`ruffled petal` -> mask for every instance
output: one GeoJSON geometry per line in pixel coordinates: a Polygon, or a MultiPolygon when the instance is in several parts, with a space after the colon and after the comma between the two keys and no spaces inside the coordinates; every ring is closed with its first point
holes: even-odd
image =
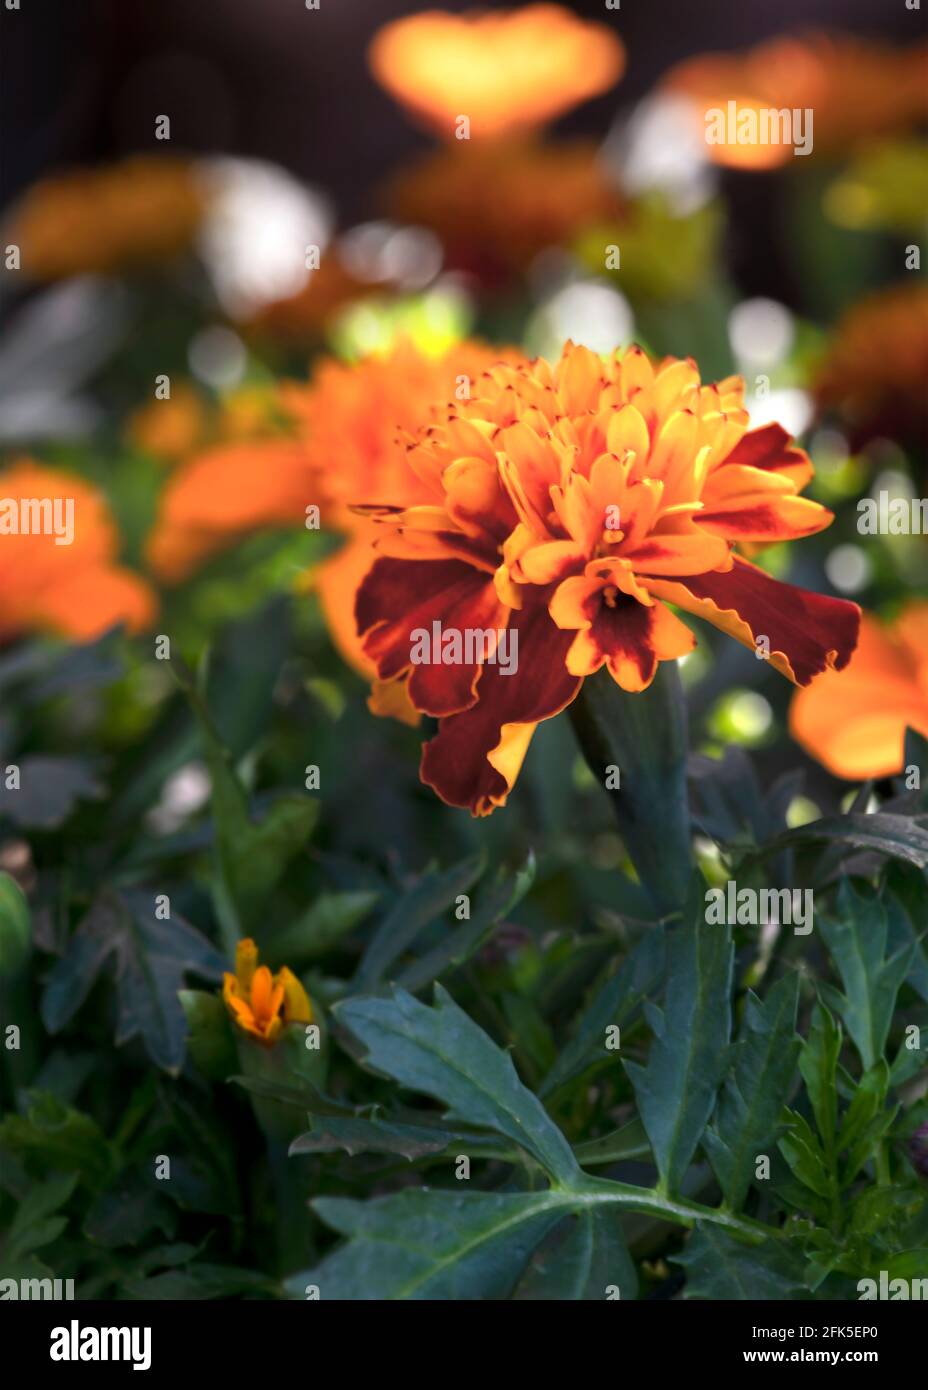
{"type": "Polygon", "coordinates": [[[549,619],[546,609],[537,606],[512,616],[511,628],[518,633],[519,666],[513,675],[502,675],[500,666],[485,666],[480,683],[480,700],[471,708],[441,720],[437,736],[424,746],[420,772],[422,779],[448,804],[470,808],[472,815],[485,815],[505,802],[520,767],[535,724],[560,712],[577,694],[581,681],[567,672],[564,661],[574,634],[560,631],[549,619]]]}
{"type": "Polygon", "coordinates": [[[480,633],[497,633],[506,626],[508,610],[499,600],[491,577],[459,561],[407,561],[384,558],[378,559],[358,591],[355,610],[358,630],[364,635],[363,650],[374,663],[381,681],[389,681],[409,671],[408,692],[412,704],[422,712],[441,717],[466,708],[476,700],[476,685],[481,672],[481,660],[448,660],[442,645],[442,633],[460,634],[464,656],[467,634],[472,634],[471,649],[480,633]],[[419,649],[431,659],[418,663],[414,658],[419,649]]]}
{"type": "Polygon", "coordinates": [[[711,573],[672,580],[645,580],[651,593],[707,620],[749,648],[757,650],[755,639],[764,637],[769,642],[769,662],[795,684],[806,685],[822,671],[845,668],[857,643],[861,609],[850,601],[828,597],[778,581],[740,557],[735,557],[732,569],[726,573],[711,573]]]}
{"type": "Polygon", "coordinates": [[[814,476],[814,466],[805,451],[790,443],[790,435],[778,424],[772,423],[746,433],[728,456],[726,464],[739,464],[776,473],[789,479],[797,492],[801,491],[814,476]]]}

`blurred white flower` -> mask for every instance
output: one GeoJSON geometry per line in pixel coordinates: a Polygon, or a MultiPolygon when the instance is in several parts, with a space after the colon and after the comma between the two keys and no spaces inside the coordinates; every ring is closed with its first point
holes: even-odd
{"type": "Polygon", "coordinates": [[[538,309],[530,320],[526,335],[527,348],[531,354],[544,356],[554,361],[559,357],[564,340],[568,338],[597,352],[614,352],[617,347],[630,341],[634,331],[634,318],[627,300],[616,290],[598,280],[579,280],[556,290],[538,309]]]}
{"type": "Polygon", "coordinates": [[[719,177],[707,158],[705,142],[692,118],[692,108],[685,99],[661,94],[648,97],[637,105],[631,114],[616,121],[606,138],[602,152],[605,161],[615,172],[623,189],[632,194],[659,191],[666,195],[673,211],[681,216],[693,212],[706,203],[716,190],[719,177]]]}
{"type": "Polygon", "coordinates": [[[295,295],[304,287],[312,269],[307,263],[307,248],[318,247],[320,254],[332,235],[333,217],[327,200],[276,165],[258,160],[224,157],[201,161],[198,167],[209,205],[197,245],[221,304],[232,317],[248,317],[268,303],[295,295]]]}

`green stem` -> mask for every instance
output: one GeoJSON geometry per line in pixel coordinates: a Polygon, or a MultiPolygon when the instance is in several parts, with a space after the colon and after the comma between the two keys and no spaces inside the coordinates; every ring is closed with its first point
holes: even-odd
{"type": "Polygon", "coordinates": [[[677,914],[686,900],[692,867],[691,835],[686,781],[687,737],[686,705],[676,661],[661,662],[651,686],[645,692],[630,694],[620,688],[605,669],[584,681],[580,694],[570,707],[571,718],[582,752],[595,777],[608,791],[625,847],[642,883],[661,915],[677,914]],[[608,775],[609,768],[618,768],[618,786],[607,785],[616,780],[616,774],[608,775]]]}
{"type": "Polygon", "coordinates": [[[750,1218],[740,1217],[719,1208],[707,1207],[700,1203],[668,1196],[655,1189],[642,1188],[605,1179],[588,1178],[579,1189],[566,1191],[565,1196],[581,1205],[608,1203],[689,1227],[699,1220],[709,1222],[744,1236],[756,1243],[769,1239],[780,1239],[784,1235],[781,1230],[750,1218]]]}

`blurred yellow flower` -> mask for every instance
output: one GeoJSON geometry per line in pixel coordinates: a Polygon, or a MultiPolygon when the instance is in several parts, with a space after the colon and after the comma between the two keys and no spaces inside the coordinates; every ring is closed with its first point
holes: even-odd
{"type": "Polygon", "coordinates": [[[223,980],[223,998],[238,1028],[265,1044],[274,1044],[286,1023],[294,1022],[306,1024],[313,1022],[313,1011],[308,995],[299,980],[286,966],[273,975],[267,966],[258,966],[258,948],[251,938],[240,940],[236,949],[235,974],[225,972],[223,980]]]}
{"type": "Polygon", "coordinates": [[[375,35],[369,50],[369,62],[375,78],[401,104],[445,140],[497,138],[537,127],[610,88],[621,76],[625,65],[624,45],[615,33],[604,24],[587,22],[556,4],[536,4],[517,9],[492,12],[473,11],[458,15],[436,10],[414,14],[387,24],[375,35]]]}
{"type": "Polygon", "coordinates": [[[659,299],[690,296],[711,281],[717,259],[723,219],[719,203],[711,202],[685,214],[677,213],[660,191],[649,191],[629,200],[621,221],[611,224],[594,224],[584,229],[573,248],[580,261],[594,273],[603,275],[625,293],[659,299]],[[621,272],[615,276],[607,267],[607,251],[610,246],[621,247],[621,272]]]}
{"type": "Polygon", "coordinates": [[[188,248],[204,213],[204,199],[191,164],[181,159],[138,155],[110,165],[62,171],[41,181],[25,192],[4,231],[4,241],[20,246],[22,270],[33,279],[50,280],[82,273],[114,271],[141,265],[161,263],[188,248]]]}
{"type": "Polygon", "coordinates": [[[834,222],[853,229],[885,229],[902,232],[919,230],[928,226],[928,143],[920,140],[884,142],[864,150],[828,188],[825,195],[825,209],[834,222]]]}

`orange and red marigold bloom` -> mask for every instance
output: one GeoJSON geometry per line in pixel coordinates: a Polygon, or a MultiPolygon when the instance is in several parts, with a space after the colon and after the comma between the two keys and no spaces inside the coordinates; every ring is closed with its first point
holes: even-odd
{"type": "Polygon", "coordinates": [[[846,665],[857,638],[858,606],[782,584],[734,553],[736,543],[780,541],[813,534],[831,523],[831,512],[799,494],[812,475],[812,463],[777,424],[750,431],[739,377],[704,386],[692,360],[652,361],[637,347],[607,360],[568,343],[558,364],[502,360],[479,376],[470,395],[407,438],[406,464],[426,496],[412,506],[389,498],[357,510],[382,528],[378,557],[358,592],[354,613],[365,651],[378,671],[373,707],[389,713],[404,700],[440,721],[437,735],[424,748],[420,775],[446,801],[483,815],[506,801],[537,723],[558,713],[574,699],[584,679],[605,665],[622,689],[644,691],[661,661],[680,657],[693,648],[696,637],[666,604],[705,618],[751,648],[764,637],[773,666],[801,686],[823,671],[846,665]],[[413,661],[414,634],[424,631],[489,633],[483,649],[454,664],[413,661]],[[518,656],[514,670],[495,660],[493,634],[506,634],[518,656]]]}
{"type": "Polygon", "coordinates": [[[88,642],[119,623],[136,633],[151,624],[156,608],[153,594],[141,577],[115,562],[120,539],[103,495],[82,478],[23,459],[0,473],[0,642],[31,633],[46,633],[88,642]]]}
{"type": "Polygon", "coordinates": [[[285,966],[274,975],[267,966],[258,966],[258,948],[251,938],[240,940],[236,948],[235,973],[225,972],[223,980],[223,998],[234,1021],[241,1030],[265,1044],[274,1044],[286,1024],[293,1022],[307,1024],[313,1021],[312,1007],[308,995],[297,977],[285,966]]]}
{"type": "Polygon", "coordinates": [[[793,697],[790,713],[790,731],[807,752],[835,775],[855,781],[897,774],[903,766],[905,731],[910,727],[928,738],[928,602],[914,601],[907,604],[894,622],[882,623],[870,613],[863,614],[859,644],[845,672],[829,672],[793,697]]]}

